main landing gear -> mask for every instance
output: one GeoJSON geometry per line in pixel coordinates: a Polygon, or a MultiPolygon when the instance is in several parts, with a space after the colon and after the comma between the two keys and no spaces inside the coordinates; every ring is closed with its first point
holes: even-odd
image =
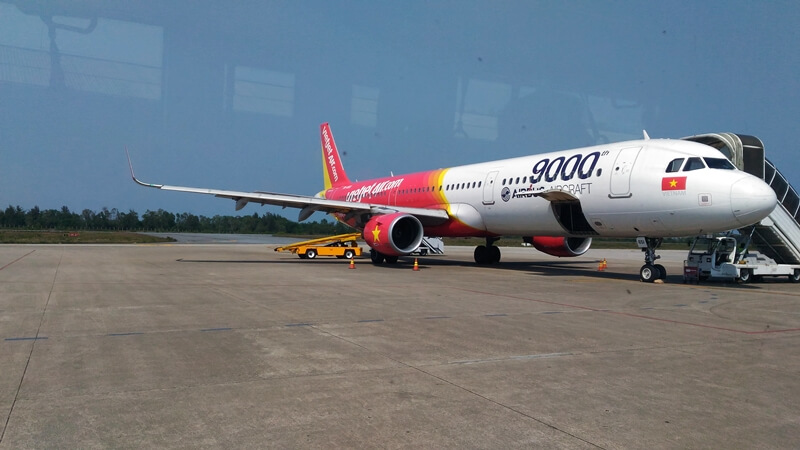
{"type": "Polygon", "coordinates": [[[657,279],[665,279],[667,275],[665,267],[660,264],[655,264],[655,261],[661,257],[655,253],[657,248],[662,244],[663,238],[645,238],[641,237],[637,238],[637,242],[645,254],[645,263],[640,270],[640,280],[644,282],[653,282],[657,279]]]}
{"type": "Polygon", "coordinates": [[[474,259],[477,264],[495,264],[499,262],[501,258],[501,253],[499,248],[492,244],[500,238],[497,237],[486,237],[486,245],[481,245],[476,247],[474,253],[474,259]]]}
{"type": "Polygon", "coordinates": [[[396,256],[385,255],[373,249],[370,249],[370,256],[371,260],[374,265],[379,265],[384,263],[384,260],[388,264],[396,264],[399,258],[396,256]]]}

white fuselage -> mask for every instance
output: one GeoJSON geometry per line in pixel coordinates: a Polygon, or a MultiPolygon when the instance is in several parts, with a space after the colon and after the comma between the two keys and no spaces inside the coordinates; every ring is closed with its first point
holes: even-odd
{"type": "MultiPolygon", "coordinates": [[[[705,166],[691,170],[680,165],[671,172],[667,171],[671,161],[695,159],[723,160],[723,156],[713,148],[693,141],[650,139],[611,144],[455,167],[436,171],[387,178],[382,186],[392,186],[384,195],[387,204],[420,207],[446,207],[451,216],[470,228],[496,235],[587,236],[630,237],[645,236],[672,237],[724,231],[749,225],[768,215],[776,204],[775,195],[769,186],[760,179],[734,168],[712,168],[705,166]],[[436,198],[421,198],[413,193],[419,179],[429,179],[432,172],[438,172],[438,185],[430,186],[436,198]],[[557,198],[537,195],[556,191],[568,194],[557,198]],[[579,217],[581,210],[585,220],[579,217]],[[562,206],[571,203],[571,208],[562,206]]],[[[379,201],[383,199],[369,197],[360,201],[379,201]]]]}

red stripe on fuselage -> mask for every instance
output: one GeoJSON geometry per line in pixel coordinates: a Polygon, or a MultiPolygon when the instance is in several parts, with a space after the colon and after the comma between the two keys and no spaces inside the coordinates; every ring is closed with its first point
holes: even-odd
{"type": "MultiPolygon", "coordinates": [[[[329,189],[323,194],[327,199],[418,208],[443,209],[450,212],[450,204],[446,197],[443,185],[443,178],[449,169],[434,170],[364,181],[329,189]]],[[[464,224],[455,217],[442,224],[435,227],[426,227],[425,231],[427,235],[436,236],[484,236],[486,231],[475,229],[464,224]]],[[[355,226],[355,219],[344,220],[344,214],[336,214],[337,218],[351,226],[355,226]]]]}
{"type": "Polygon", "coordinates": [[[447,204],[444,194],[440,189],[440,177],[447,169],[437,170],[369,180],[329,189],[325,193],[325,198],[346,201],[425,208],[436,208],[447,204]]]}

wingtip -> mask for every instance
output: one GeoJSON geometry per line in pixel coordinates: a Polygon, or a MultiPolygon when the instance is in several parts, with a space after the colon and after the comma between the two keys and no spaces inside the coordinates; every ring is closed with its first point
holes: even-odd
{"type": "Polygon", "coordinates": [[[128,148],[126,145],[124,148],[128,162],[129,166],[130,173],[133,180],[138,182],[138,181],[135,176],[134,171],[131,160],[128,148]]]}
{"type": "Polygon", "coordinates": [[[128,161],[131,177],[135,183],[147,187],[161,188],[163,185],[152,184],[143,182],[136,178],[132,164],[129,152],[127,146],[125,146],[125,151],[128,161]]]}

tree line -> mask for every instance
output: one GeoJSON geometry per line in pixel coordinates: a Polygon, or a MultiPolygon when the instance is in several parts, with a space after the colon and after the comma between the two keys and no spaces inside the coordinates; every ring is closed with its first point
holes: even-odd
{"type": "Polygon", "coordinates": [[[64,205],[60,210],[52,209],[41,210],[37,205],[26,211],[19,206],[9,206],[4,210],[0,210],[0,228],[16,228],[38,230],[53,229],[57,230],[128,231],[185,232],[222,233],[242,233],[327,235],[349,233],[352,229],[336,221],[330,221],[323,219],[319,222],[295,222],[279,215],[267,212],[260,216],[256,213],[246,216],[224,216],[216,215],[212,217],[198,216],[187,212],[176,214],[160,209],[156,211],[148,210],[140,216],[136,211],[123,212],[116,209],[103,208],[98,212],[86,209],[77,214],[64,205]]]}

